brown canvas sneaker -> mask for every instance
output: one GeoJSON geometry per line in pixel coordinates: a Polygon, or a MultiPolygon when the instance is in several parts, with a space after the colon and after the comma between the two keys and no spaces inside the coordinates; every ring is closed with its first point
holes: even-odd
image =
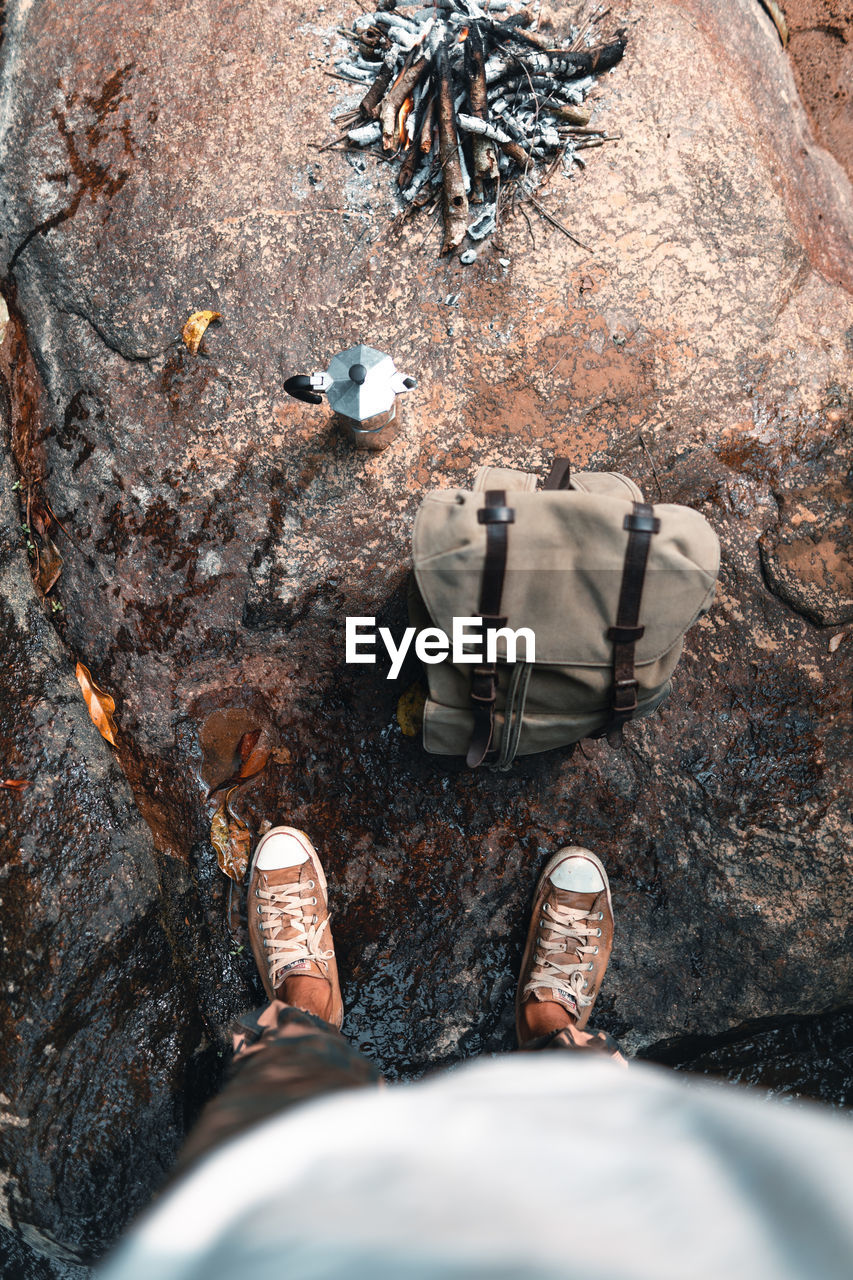
{"type": "Polygon", "coordinates": [[[331,986],[332,1011],[328,1021],[340,1028],[343,1018],[343,1006],[329,922],[326,878],[317,854],[305,833],[287,826],[271,828],[259,841],[252,858],[247,903],[248,927],[252,949],[265,990],[270,999],[284,999],[283,984],[289,976],[317,977],[331,986]]]}
{"type": "Polygon", "coordinates": [[[531,1037],[522,1033],[521,1008],[529,1000],[552,1001],[567,1009],[579,1030],[585,1028],[604,976],[612,948],[614,922],[609,884],[602,862],[592,853],[581,847],[566,847],[553,855],[546,865],[537,886],[528,938],[521,968],[516,1004],[516,1027],[520,1044],[531,1037]]]}

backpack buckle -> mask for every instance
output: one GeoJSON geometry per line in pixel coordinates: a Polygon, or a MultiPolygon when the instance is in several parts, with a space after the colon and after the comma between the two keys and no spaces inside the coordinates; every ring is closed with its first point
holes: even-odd
{"type": "Polygon", "coordinates": [[[617,680],[614,682],[613,699],[613,710],[622,713],[633,713],[637,708],[638,704],[637,700],[638,682],[635,678],[617,680]]]}
{"type": "Polygon", "coordinates": [[[515,510],[505,505],[497,506],[486,506],[478,510],[477,515],[478,524],[503,524],[514,523],[515,519],[515,510]]]}
{"type": "Polygon", "coordinates": [[[653,516],[653,508],[648,504],[641,504],[637,503],[633,511],[625,516],[623,523],[623,529],[630,532],[654,534],[660,532],[660,518],[653,516]]]}
{"type": "Polygon", "coordinates": [[[473,668],[470,679],[470,697],[472,701],[487,705],[494,704],[496,697],[496,674],[493,668],[485,666],[478,666],[473,668]]]}

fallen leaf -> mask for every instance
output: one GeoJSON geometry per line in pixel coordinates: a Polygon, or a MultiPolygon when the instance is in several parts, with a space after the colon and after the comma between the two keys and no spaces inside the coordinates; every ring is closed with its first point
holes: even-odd
{"type": "Polygon", "coordinates": [[[260,737],[261,731],[258,729],[246,732],[242,736],[238,745],[238,752],[242,765],[248,760],[260,737]]]}
{"type": "Polygon", "coordinates": [[[281,747],[271,751],[271,757],[275,763],[284,765],[292,763],[292,754],[289,748],[285,747],[281,747]]]}
{"type": "Polygon", "coordinates": [[[397,707],[397,720],[404,735],[412,737],[417,736],[422,726],[426,697],[426,693],[420,681],[415,681],[400,697],[397,707]]]}
{"type": "Polygon", "coordinates": [[[8,779],[6,780],[0,780],[0,788],[12,790],[21,790],[31,785],[30,780],[8,779]]]}
{"type": "Polygon", "coordinates": [[[781,8],[776,2],[776,0],[761,0],[763,6],[771,17],[779,35],[783,47],[787,47],[789,33],[785,16],[781,8]]]}
{"type": "Polygon", "coordinates": [[[244,735],[240,745],[241,766],[239,774],[241,779],[246,779],[254,776],[265,768],[271,754],[273,743],[271,736],[265,729],[244,735]]]}
{"type": "Polygon", "coordinates": [[[117,731],[114,721],[115,703],[113,698],[98,687],[93,680],[91,674],[86,666],[78,661],[76,667],[76,677],[81,688],[90,715],[94,724],[104,738],[114,746],[117,745],[115,736],[117,731]]]}
{"type": "Polygon", "coordinates": [[[264,818],[261,822],[258,831],[259,835],[263,835],[272,829],[272,824],[269,819],[264,818]]]}
{"type": "Polygon", "coordinates": [[[42,540],[42,545],[39,551],[39,568],[38,585],[43,595],[47,595],[56,583],[62,571],[63,561],[62,556],[46,532],[41,534],[42,540]]]}
{"type": "Polygon", "coordinates": [[[217,854],[217,861],[220,868],[225,874],[238,883],[242,881],[247,870],[252,840],[252,834],[247,824],[229,808],[229,800],[234,788],[232,787],[226,794],[211,820],[210,838],[217,854]]]}
{"type": "Polygon", "coordinates": [[[224,788],[230,788],[257,775],[266,767],[271,753],[273,738],[267,730],[252,730],[243,734],[238,745],[238,752],[241,762],[239,772],[230,776],[211,788],[208,794],[208,799],[224,788]]]}
{"type": "Polygon", "coordinates": [[[221,312],[208,310],[201,310],[191,314],[184,326],[182,332],[182,338],[192,355],[196,355],[205,332],[210,323],[221,318],[221,312]]]}
{"type": "Polygon", "coordinates": [[[836,633],[829,641],[828,646],[828,651],[832,653],[836,652],[844,638],[845,632],[836,633]]]}

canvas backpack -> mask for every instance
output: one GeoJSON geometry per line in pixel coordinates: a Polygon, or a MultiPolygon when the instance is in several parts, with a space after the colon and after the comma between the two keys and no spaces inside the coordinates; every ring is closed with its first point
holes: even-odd
{"type": "Polygon", "coordinates": [[[483,643],[465,644],[455,664],[452,655],[426,666],[429,688],[423,720],[424,749],[438,755],[464,755],[471,768],[484,763],[506,770],[517,757],[604,735],[615,745],[627,720],[652,713],[668,695],[687,629],[711,606],[719,567],[719,541],[701,514],[677,504],[647,504],[635,482],[618,473],[571,472],[567,460],[556,461],[541,491],[535,474],[498,468],[480,468],[471,491],[453,489],[428,492],[417,513],[413,533],[414,572],[409,595],[410,622],[420,630],[436,626],[450,637],[454,618],[482,618],[483,634],[494,631],[495,660],[490,662],[483,643]],[[529,628],[535,635],[534,660],[527,662],[524,641],[520,639],[513,663],[505,629],[529,628]]]}

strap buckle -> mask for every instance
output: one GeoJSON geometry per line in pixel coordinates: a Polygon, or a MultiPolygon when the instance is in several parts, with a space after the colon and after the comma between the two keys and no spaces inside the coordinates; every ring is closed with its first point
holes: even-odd
{"type": "Polygon", "coordinates": [[[653,515],[653,508],[647,504],[637,503],[633,511],[625,516],[623,523],[623,529],[630,532],[654,534],[660,531],[660,519],[653,515]]]}
{"type": "Polygon", "coordinates": [[[638,707],[637,694],[639,684],[636,678],[622,679],[614,681],[613,692],[613,709],[620,713],[633,713],[638,707]]]}
{"type": "Polygon", "coordinates": [[[475,666],[472,671],[470,681],[470,697],[472,701],[486,705],[492,705],[496,699],[496,673],[494,668],[489,666],[475,666]]]}
{"type": "Polygon", "coordinates": [[[477,519],[479,524],[505,524],[514,523],[515,519],[515,510],[505,505],[499,506],[486,506],[477,510],[477,519]]]}

